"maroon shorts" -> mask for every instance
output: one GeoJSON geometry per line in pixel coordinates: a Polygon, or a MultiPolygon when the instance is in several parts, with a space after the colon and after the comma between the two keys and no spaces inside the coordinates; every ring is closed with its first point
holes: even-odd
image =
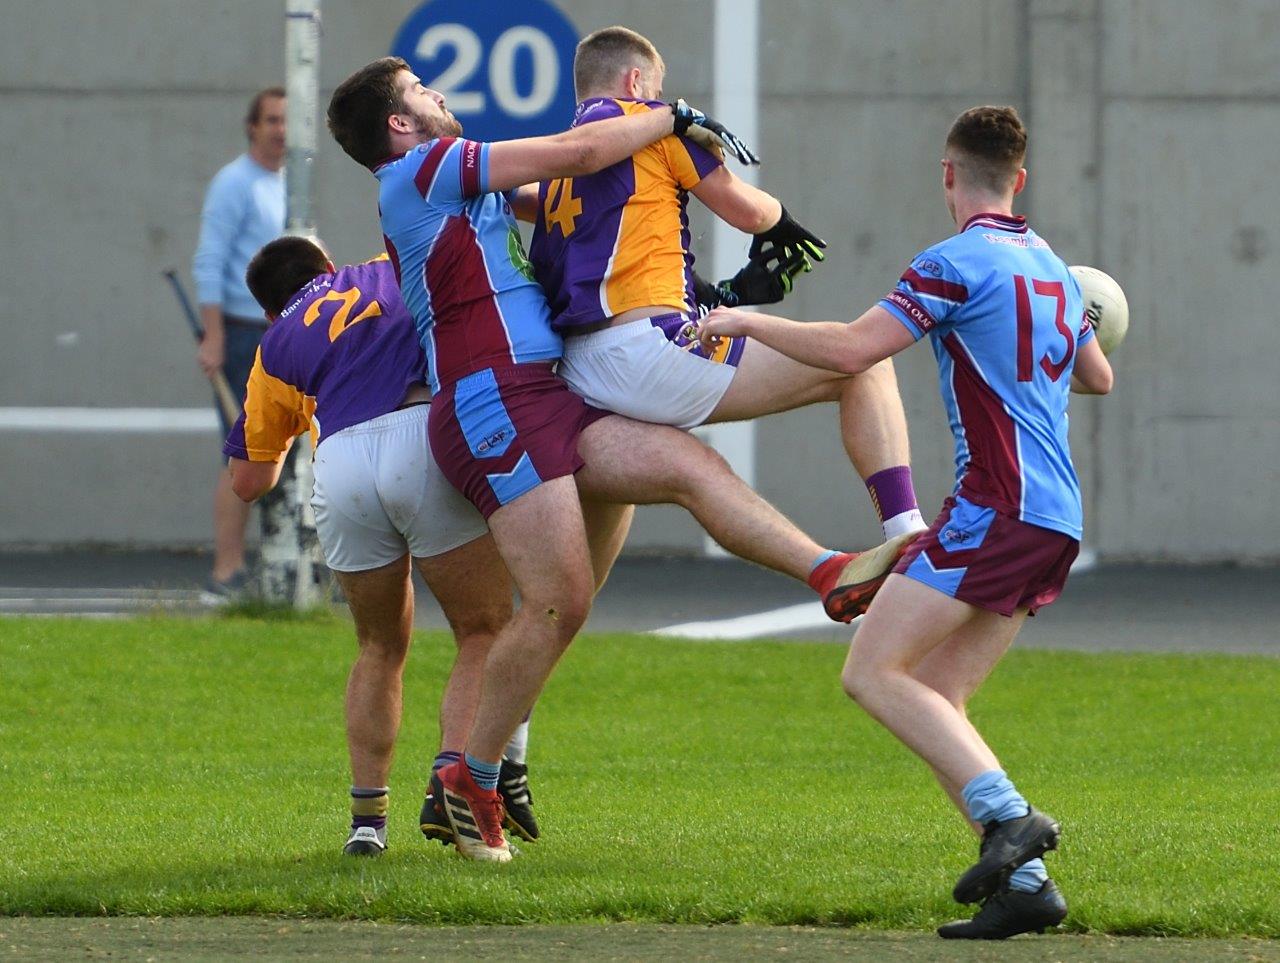
{"type": "Polygon", "coordinates": [[[1059,597],[1079,548],[1079,542],[1067,534],[1037,526],[958,497],[949,497],[930,529],[915,540],[893,570],[966,603],[1007,616],[1026,606],[1033,615],[1037,608],[1051,603],[1059,597]]]}
{"type": "Polygon", "coordinates": [[[446,478],[488,518],[494,511],[520,497],[543,482],[574,473],[585,464],[576,450],[581,430],[609,413],[590,407],[557,376],[549,363],[528,363],[508,367],[483,369],[439,390],[433,398],[427,427],[432,453],[446,478]]]}

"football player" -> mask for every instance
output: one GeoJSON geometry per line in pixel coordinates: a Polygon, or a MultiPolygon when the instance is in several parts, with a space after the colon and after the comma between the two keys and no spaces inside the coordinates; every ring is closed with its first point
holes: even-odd
{"type": "Polygon", "coordinates": [[[974,919],[947,924],[938,931],[945,938],[1002,938],[1060,923],[1068,909],[1039,857],[1058,843],[1058,823],[1026,803],[966,714],[966,703],[1009,647],[1026,618],[1059,597],[1082,536],[1081,496],[1068,445],[1067,392],[1107,394],[1113,373],[1084,314],[1080,288],[1065,264],[1013,208],[1014,198],[1025,186],[1026,129],[1012,107],[977,107],[960,114],[947,135],[942,163],[943,196],[959,233],[920,253],[885,298],[851,323],[804,323],[730,309],[714,309],[704,323],[700,338],[710,349],[732,337],[751,337],[805,364],[857,373],[929,336],[938,364],[944,405],[955,437],[956,487],[928,532],[917,539],[895,568],[853,639],[843,673],[845,691],[930,766],[944,789],[982,838],[978,860],[957,882],[953,895],[961,903],[984,901],[974,919]]]}

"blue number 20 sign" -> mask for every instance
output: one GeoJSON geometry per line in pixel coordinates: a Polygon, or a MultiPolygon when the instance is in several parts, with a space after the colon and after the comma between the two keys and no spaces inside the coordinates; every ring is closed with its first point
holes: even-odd
{"type": "Polygon", "coordinates": [[[446,104],[464,126],[466,136],[480,141],[543,135],[568,128],[575,105],[571,68],[579,34],[565,16],[547,0],[427,0],[410,15],[396,34],[391,53],[406,60],[424,84],[446,96],[446,104]]]}

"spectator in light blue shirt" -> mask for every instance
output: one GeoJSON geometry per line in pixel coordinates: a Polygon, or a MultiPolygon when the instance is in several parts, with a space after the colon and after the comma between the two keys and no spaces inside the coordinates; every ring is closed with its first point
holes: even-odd
{"type": "MultiPolygon", "coordinates": [[[[217,171],[207,191],[202,212],[199,243],[194,258],[193,271],[205,334],[196,354],[201,368],[209,378],[219,369],[224,372],[232,390],[243,404],[248,376],[267,321],[244,281],[247,263],[260,248],[283,234],[285,219],[285,90],[274,86],[254,95],[245,119],[249,150],[217,171]]],[[[245,586],[244,535],[249,509],[232,491],[229,472],[221,470],[213,497],[214,557],[209,589],[217,595],[232,596],[245,586]]],[[[223,436],[231,429],[224,423],[223,436]]]]}

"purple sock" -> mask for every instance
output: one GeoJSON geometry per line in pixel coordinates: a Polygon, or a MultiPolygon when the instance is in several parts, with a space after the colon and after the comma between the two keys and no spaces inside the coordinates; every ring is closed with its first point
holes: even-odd
{"type": "Polygon", "coordinates": [[[460,752],[448,750],[442,750],[435,758],[432,765],[432,774],[445,766],[457,761],[461,758],[462,754],[460,752]]]}
{"type": "Polygon", "coordinates": [[[881,522],[901,514],[918,508],[913,485],[911,467],[904,465],[885,469],[874,474],[865,481],[872,501],[881,522]]]}

